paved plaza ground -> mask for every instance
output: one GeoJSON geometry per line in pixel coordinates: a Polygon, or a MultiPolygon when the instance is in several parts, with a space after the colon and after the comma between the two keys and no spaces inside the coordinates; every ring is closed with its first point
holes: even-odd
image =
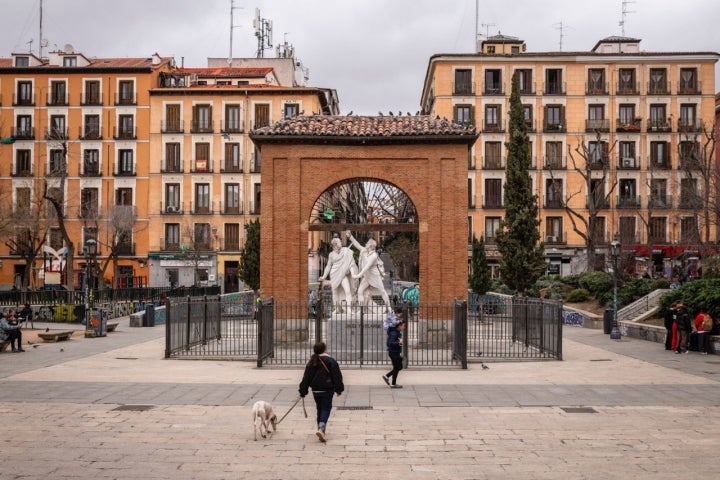
{"type": "Polygon", "coordinates": [[[325,445],[314,436],[314,403],[309,396],[305,404],[310,418],[304,417],[301,403],[291,411],[271,438],[254,441],[249,407],[259,398],[271,402],[282,416],[296,400],[300,369],[259,369],[251,362],[164,360],[164,327],[130,328],[123,318],[116,332],[94,339],[76,336],[65,342],[25,346],[27,353],[0,353],[0,414],[4,434],[0,439],[0,479],[371,479],[386,478],[441,479],[617,479],[714,478],[720,469],[720,356],[666,352],[660,344],[627,338],[613,342],[602,331],[564,327],[564,361],[487,363],[488,369],[472,363],[468,370],[409,369],[399,374],[403,389],[390,390],[382,381],[380,369],[344,369],[346,393],[336,399],[325,445]]]}

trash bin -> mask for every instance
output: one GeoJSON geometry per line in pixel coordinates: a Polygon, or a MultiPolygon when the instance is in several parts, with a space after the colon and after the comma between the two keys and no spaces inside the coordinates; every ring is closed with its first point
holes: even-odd
{"type": "Polygon", "coordinates": [[[73,313],[76,321],[80,321],[84,326],[86,322],[86,308],[84,304],[74,305],[74,311],[73,313]]]}
{"type": "Polygon", "coordinates": [[[614,310],[610,308],[605,309],[603,321],[603,328],[604,334],[611,334],[613,326],[614,314],[614,310]]]}
{"type": "Polygon", "coordinates": [[[155,327],[155,311],[154,304],[148,304],[145,309],[145,313],[143,321],[143,327],[155,327]]]}
{"type": "Polygon", "coordinates": [[[107,322],[108,314],[106,309],[98,308],[93,308],[92,313],[90,320],[90,325],[86,328],[94,330],[95,334],[95,337],[103,337],[107,335],[107,322]]]}

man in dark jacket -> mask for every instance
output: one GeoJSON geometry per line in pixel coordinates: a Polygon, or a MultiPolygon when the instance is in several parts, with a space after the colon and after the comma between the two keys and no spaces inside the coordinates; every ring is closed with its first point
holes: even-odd
{"type": "Polygon", "coordinates": [[[305,397],[311,387],[316,405],[317,415],[317,436],[322,443],[326,441],[325,434],[327,425],[332,408],[333,393],[340,396],[344,390],[343,377],[338,362],[326,353],[327,348],[325,342],[317,342],[313,348],[314,353],[307,364],[299,388],[300,397],[305,397]]]}
{"type": "Polygon", "coordinates": [[[676,307],[675,321],[677,325],[678,335],[678,343],[676,351],[676,354],[687,353],[689,352],[688,347],[689,337],[691,329],[691,320],[686,308],[682,302],[679,302],[676,307]]]}
{"type": "Polygon", "coordinates": [[[666,313],[664,319],[664,325],[666,329],[665,350],[672,350],[672,338],[673,334],[672,329],[676,312],[676,301],[670,307],[666,313]]]}

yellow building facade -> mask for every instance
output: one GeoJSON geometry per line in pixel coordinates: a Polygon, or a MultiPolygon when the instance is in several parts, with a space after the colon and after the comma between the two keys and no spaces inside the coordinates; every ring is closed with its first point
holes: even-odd
{"type": "Polygon", "coordinates": [[[621,242],[623,254],[634,258],[634,272],[670,276],[677,267],[684,268],[717,241],[717,222],[707,199],[715,199],[715,159],[703,157],[704,132],[713,130],[715,102],[715,64],[720,56],[713,52],[648,53],[640,50],[640,40],[615,36],[599,41],[590,52],[528,52],[522,39],[498,35],[483,42],[477,54],[446,54],[430,57],[421,99],[422,112],[475,125],[481,134],[468,161],[469,213],[468,239],[484,237],[491,261],[499,259],[493,241],[504,213],[503,196],[507,152],[509,105],[513,77],[516,73],[532,150],[530,174],[540,207],[540,228],[551,273],[568,274],[586,271],[588,235],[601,262],[612,241],[621,242]],[[592,228],[584,224],[591,218],[592,228]]]}

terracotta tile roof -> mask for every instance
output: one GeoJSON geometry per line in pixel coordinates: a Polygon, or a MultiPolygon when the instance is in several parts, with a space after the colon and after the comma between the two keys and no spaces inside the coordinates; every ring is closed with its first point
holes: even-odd
{"type": "Polygon", "coordinates": [[[174,72],[182,75],[183,74],[190,74],[194,73],[201,77],[228,78],[262,78],[269,73],[273,73],[273,69],[269,67],[220,67],[216,68],[210,67],[207,68],[203,67],[201,68],[179,68],[174,72]]]}
{"type": "Polygon", "coordinates": [[[288,137],[368,137],[381,138],[404,137],[410,136],[419,137],[443,136],[472,137],[476,136],[476,128],[471,125],[466,126],[458,124],[445,118],[433,117],[425,115],[363,116],[350,115],[346,116],[334,116],[314,115],[312,116],[300,116],[280,121],[271,126],[259,128],[252,132],[252,136],[265,138],[277,136],[288,137]]]}

